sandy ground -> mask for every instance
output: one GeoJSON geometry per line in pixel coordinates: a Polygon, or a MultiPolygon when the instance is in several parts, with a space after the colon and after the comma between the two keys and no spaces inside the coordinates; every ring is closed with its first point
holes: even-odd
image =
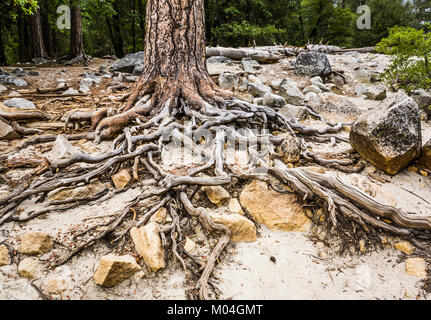
{"type": "MultiPolygon", "coordinates": [[[[312,230],[302,233],[272,231],[261,225],[256,243],[229,244],[221,262],[215,269],[214,277],[222,299],[424,299],[430,298],[421,288],[422,280],[406,274],[404,261],[406,256],[392,247],[397,238],[389,237],[382,249],[367,248],[365,253],[356,252],[343,256],[338,256],[330,245],[310,240],[312,230]]],[[[54,259],[66,251],[57,243],[70,243],[72,232],[108,220],[125,205],[127,201],[140,193],[140,188],[136,187],[114,197],[101,205],[87,205],[60,213],[53,213],[25,223],[8,223],[0,229],[0,242],[6,239],[16,248],[19,244],[19,235],[29,231],[42,231],[51,235],[56,242],[53,252],[40,257],[42,268],[35,283],[42,291],[51,277],[60,276],[67,279],[67,289],[61,294],[50,296],[54,299],[186,299],[185,290],[191,287],[178,263],[171,261],[168,268],[155,274],[144,271],[138,273],[115,288],[106,289],[96,285],[92,279],[101,256],[115,251],[107,241],[103,241],[80,254],[65,265],[52,271],[47,268],[54,259]]],[[[339,176],[343,180],[365,191],[373,190],[377,200],[417,214],[428,215],[431,210],[431,182],[429,178],[405,169],[393,178],[377,170],[373,176],[368,175],[366,169],[360,174],[345,174],[328,170],[327,174],[339,176]]],[[[0,299],[41,299],[41,295],[30,284],[29,280],[19,277],[16,264],[0,267],[0,299]]],[[[59,78],[63,78],[76,89],[80,74],[85,70],[81,67],[37,68],[42,76],[29,78],[31,87],[55,87],[59,78]]],[[[331,63],[336,70],[344,70],[348,79],[353,79],[353,68],[360,65],[367,65],[381,72],[389,60],[385,57],[368,54],[355,55],[330,56],[331,63]]],[[[295,77],[291,71],[286,71],[292,59],[287,59],[275,65],[264,65],[260,76],[269,82],[277,78],[291,77],[299,82],[308,80],[295,77]]],[[[83,97],[81,107],[93,108],[104,102],[104,87],[109,79],[92,91],[94,97],[83,97]]],[[[312,145],[314,151],[322,154],[350,150],[350,145],[341,142],[335,149],[330,145],[312,145]]],[[[377,107],[381,103],[356,97],[350,97],[363,111],[377,107]]],[[[431,136],[431,124],[423,121],[423,138],[424,144],[431,136]]],[[[86,71],[96,71],[100,65],[112,62],[94,59],[86,71]]],[[[23,203],[24,212],[37,209],[37,205],[30,201],[23,203]]],[[[76,103],[57,102],[67,110],[76,109],[76,103]]],[[[37,106],[54,107],[46,101],[35,101],[37,106]]],[[[14,145],[2,142],[0,146],[3,152],[14,145]]],[[[305,123],[318,125],[317,121],[305,120],[305,123]]],[[[124,251],[133,252],[129,242],[124,251]]],[[[0,192],[7,193],[6,188],[0,185],[0,192]]],[[[21,175],[22,171],[17,171],[10,174],[21,175]]],[[[98,148],[109,148],[109,143],[98,148]]],[[[389,93],[389,98],[395,93],[389,93]]]]}

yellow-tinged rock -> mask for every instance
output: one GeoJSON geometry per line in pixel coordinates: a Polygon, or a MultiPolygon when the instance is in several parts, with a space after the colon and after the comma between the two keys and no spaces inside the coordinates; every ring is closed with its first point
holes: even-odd
{"type": "Polygon", "coordinates": [[[128,170],[124,169],[123,169],[111,177],[116,189],[119,190],[121,190],[125,188],[132,179],[128,170]]]}
{"type": "Polygon", "coordinates": [[[160,224],[164,223],[168,214],[166,208],[162,207],[150,218],[150,222],[155,222],[159,224],[160,224]]]}
{"type": "Polygon", "coordinates": [[[101,286],[108,287],[113,287],[119,284],[131,276],[136,272],[141,270],[141,267],[138,265],[133,257],[129,255],[121,256],[110,255],[106,255],[101,258],[99,266],[93,278],[95,283],[101,286]]]}
{"type": "Polygon", "coordinates": [[[34,279],[37,275],[40,269],[40,265],[37,259],[33,258],[27,258],[23,260],[22,260],[19,265],[18,267],[18,271],[21,276],[25,278],[34,279]]]}
{"type": "Polygon", "coordinates": [[[206,186],[201,189],[207,194],[208,199],[214,204],[218,206],[219,206],[225,203],[230,199],[230,195],[223,187],[219,186],[206,186]]]}
{"type": "Polygon", "coordinates": [[[359,247],[360,251],[364,253],[366,250],[366,245],[364,240],[360,240],[359,243],[359,247]]]}
{"type": "Polygon", "coordinates": [[[51,238],[48,234],[41,232],[30,232],[20,236],[21,241],[19,251],[24,254],[35,255],[40,255],[49,252],[52,248],[53,243],[51,238]]]}
{"type": "Polygon", "coordinates": [[[237,214],[244,215],[244,213],[240,204],[238,200],[239,199],[233,198],[229,201],[228,206],[229,211],[230,211],[237,214]]]}
{"type": "Polygon", "coordinates": [[[143,260],[150,270],[155,271],[160,269],[165,268],[165,252],[161,242],[160,233],[160,228],[158,224],[154,222],[151,222],[146,225],[138,229],[137,227],[131,229],[130,234],[135,246],[135,248],[139,255],[142,256],[143,260]]]}
{"type": "Polygon", "coordinates": [[[422,278],[426,278],[427,274],[426,269],[426,265],[425,261],[421,258],[409,258],[405,260],[406,273],[408,274],[417,277],[422,278]]]}
{"type": "Polygon", "coordinates": [[[61,189],[49,195],[48,200],[58,201],[61,200],[69,199],[73,198],[74,199],[88,197],[93,197],[101,192],[106,189],[105,185],[99,181],[80,187],[61,189]]]}
{"type": "Polygon", "coordinates": [[[9,251],[5,245],[0,245],[0,266],[9,265],[11,261],[10,256],[10,255],[9,251]]]}
{"type": "Polygon", "coordinates": [[[401,241],[403,242],[397,242],[394,246],[396,250],[403,252],[408,255],[412,254],[414,250],[414,249],[410,242],[406,241],[401,241]]]}
{"type": "Polygon", "coordinates": [[[246,218],[238,214],[222,214],[216,213],[211,215],[212,219],[216,223],[222,224],[230,228],[232,234],[231,239],[232,242],[252,242],[256,241],[257,233],[256,228],[253,222],[246,218]]]}
{"type": "Polygon", "coordinates": [[[420,174],[423,176],[427,177],[428,176],[428,172],[424,170],[420,170],[420,174]]]}
{"type": "Polygon", "coordinates": [[[311,225],[311,221],[306,216],[303,211],[299,198],[293,194],[284,194],[276,192],[270,189],[266,183],[255,179],[251,184],[247,185],[243,190],[240,197],[241,204],[247,211],[258,223],[267,225],[270,229],[289,231],[306,232],[311,225]]]}
{"type": "Polygon", "coordinates": [[[186,236],[186,241],[184,246],[184,250],[189,253],[190,253],[194,250],[196,245],[194,241],[187,237],[186,236]]]}

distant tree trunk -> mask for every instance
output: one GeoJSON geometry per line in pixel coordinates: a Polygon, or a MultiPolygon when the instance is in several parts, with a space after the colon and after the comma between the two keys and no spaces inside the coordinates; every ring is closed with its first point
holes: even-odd
{"type": "Polygon", "coordinates": [[[69,59],[80,58],[80,57],[85,58],[85,55],[83,43],[82,25],[82,21],[80,1],[72,0],[70,1],[71,15],[71,21],[70,40],[69,55],[69,59]]]}
{"type": "Polygon", "coordinates": [[[28,22],[27,17],[25,17],[21,10],[18,15],[18,20],[17,18],[18,25],[19,47],[19,61],[22,62],[26,62],[30,60],[29,57],[29,43],[28,22]]]}
{"type": "Polygon", "coordinates": [[[136,52],[136,38],[135,21],[135,15],[136,11],[135,0],[131,0],[132,14],[132,38],[133,52],[136,52]]]}
{"type": "Polygon", "coordinates": [[[41,19],[42,31],[44,42],[48,56],[53,56],[52,49],[51,34],[49,22],[49,6],[48,1],[44,1],[42,2],[41,13],[41,19]]]}
{"type": "Polygon", "coordinates": [[[114,4],[114,9],[116,12],[113,16],[112,18],[113,44],[116,56],[120,58],[124,57],[123,45],[123,41],[121,33],[120,20],[120,15],[119,13],[120,9],[118,1],[119,0],[115,0],[113,6],[114,4]]]}
{"type": "Polygon", "coordinates": [[[0,25],[0,65],[6,65],[7,63],[7,61],[5,53],[5,48],[3,36],[2,32],[2,28],[0,25]]]}
{"type": "Polygon", "coordinates": [[[137,0],[137,3],[139,15],[139,22],[142,40],[142,44],[144,48],[145,45],[145,29],[146,31],[145,24],[145,12],[143,4],[143,0],[137,0]]]}
{"type": "Polygon", "coordinates": [[[40,9],[35,12],[29,16],[30,36],[30,58],[43,58],[48,59],[48,56],[44,42],[41,22],[40,9]]]}

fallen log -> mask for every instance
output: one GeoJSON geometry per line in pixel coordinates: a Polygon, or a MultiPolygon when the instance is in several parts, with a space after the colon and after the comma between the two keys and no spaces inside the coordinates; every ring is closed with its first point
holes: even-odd
{"type": "Polygon", "coordinates": [[[274,63],[284,58],[284,55],[276,54],[272,52],[247,48],[235,48],[213,47],[207,47],[206,50],[206,57],[217,56],[223,56],[235,60],[240,60],[244,58],[251,58],[261,63],[274,63]]]}

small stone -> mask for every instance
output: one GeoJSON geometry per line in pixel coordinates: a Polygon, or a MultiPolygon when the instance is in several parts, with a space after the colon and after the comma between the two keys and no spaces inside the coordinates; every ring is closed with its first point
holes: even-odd
{"type": "Polygon", "coordinates": [[[71,287],[71,285],[68,279],[61,277],[57,277],[55,278],[49,279],[45,288],[45,289],[48,293],[55,294],[60,294],[60,293],[65,291],[71,287]]]}
{"type": "Polygon", "coordinates": [[[282,97],[278,95],[270,93],[266,93],[263,97],[263,105],[277,108],[281,108],[286,105],[286,100],[282,97]]]}
{"type": "Polygon", "coordinates": [[[196,245],[194,241],[187,237],[186,236],[186,241],[184,246],[184,250],[189,253],[190,253],[194,250],[196,245]]]}
{"type": "Polygon", "coordinates": [[[70,88],[68,89],[61,94],[66,95],[71,95],[78,94],[80,93],[76,90],[72,88],[70,88]]]}
{"type": "Polygon", "coordinates": [[[68,141],[66,137],[62,135],[58,135],[55,141],[51,151],[48,153],[47,158],[52,162],[54,162],[61,159],[66,159],[70,157],[74,154],[78,152],[78,150],[68,141]]]}
{"type": "Polygon", "coordinates": [[[131,276],[136,272],[141,270],[141,267],[138,265],[133,257],[129,255],[121,256],[110,255],[106,255],[101,258],[99,266],[93,278],[95,283],[101,286],[110,288],[116,286],[131,276]]]}
{"type": "Polygon", "coordinates": [[[123,169],[111,177],[117,190],[121,190],[125,188],[132,179],[128,170],[127,169],[123,169]]]}
{"type": "Polygon", "coordinates": [[[319,257],[323,259],[327,259],[328,258],[328,254],[326,252],[322,251],[319,252],[319,257]]]}
{"type": "Polygon", "coordinates": [[[33,258],[27,258],[23,260],[22,260],[19,265],[18,267],[18,271],[21,276],[25,278],[34,279],[37,275],[40,269],[40,265],[37,259],[33,258]]]}
{"type": "Polygon", "coordinates": [[[52,238],[48,234],[41,232],[31,232],[21,235],[20,239],[21,243],[18,251],[24,254],[35,255],[39,255],[44,254],[48,252],[52,249],[53,243],[52,238]]]}
{"type": "Polygon", "coordinates": [[[21,136],[16,132],[14,131],[13,127],[8,124],[0,119],[0,140],[12,140],[17,139],[21,136]]]}
{"type": "Polygon", "coordinates": [[[163,207],[159,209],[152,215],[151,219],[150,217],[150,222],[153,222],[161,224],[165,222],[167,215],[168,215],[167,210],[167,209],[163,207]]]}
{"type": "Polygon", "coordinates": [[[9,265],[11,262],[10,253],[8,249],[5,245],[0,245],[0,266],[9,265]]]}
{"type": "Polygon", "coordinates": [[[239,77],[237,74],[230,72],[224,72],[222,73],[221,73],[218,79],[220,88],[226,90],[231,90],[239,86],[239,77]]]}
{"type": "Polygon", "coordinates": [[[420,175],[421,175],[425,177],[429,176],[428,175],[428,172],[423,170],[421,170],[419,171],[420,175]]]}
{"type": "Polygon", "coordinates": [[[303,90],[303,94],[304,93],[312,92],[317,94],[322,93],[322,90],[318,87],[314,85],[311,85],[307,87],[303,90]]]}
{"type": "Polygon", "coordinates": [[[239,199],[233,198],[229,201],[228,205],[228,209],[233,213],[240,214],[240,215],[244,215],[244,212],[238,200],[239,199]]]}
{"type": "Polygon", "coordinates": [[[361,239],[359,242],[359,250],[364,253],[366,250],[366,248],[365,241],[361,239]]]}
{"type": "Polygon", "coordinates": [[[248,92],[254,96],[257,97],[262,97],[267,93],[271,93],[271,88],[259,82],[249,82],[247,88],[248,92]]]}
{"type": "Polygon", "coordinates": [[[425,259],[424,261],[422,258],[407,258],[405,262],[406,273],[413,276],[421,278],[426,278],[427,276],[425,259]]]}
{"type": "Polygon", "coordinates": [[[207,194],[208,199],[214,204],[218,206],[222,205],[230,199],[230,195],[223,187],[219,186],[206,186],[201,189],[207,194]]]}
{"type": "Polygon", "coordinates": [[[252,242],[256,241],[257,235],[256,227],[253,222],[246,218],[240,215],[236,214],[225,214],[215,213],[210,215],[215,223],[223,224],[228,227],[232,234],[230,241],[237,243],[240,242],[252,242]]]}
{"type": "Polygon", "coordinates": [[[136,250],[150,270],[155,271],[165,268],[165,252],[161,242],[160,233],[160,228],[158,224],[154,222],[151,222],[143,227],[139,228],[132,228],[130,232],[136,250]]]}
{"type": "Polygon", "coordinates": [[[397,242],[394,246],[396,250],[403,252],[408,255],[412,254],[414,250],[414,249],[410,242],[406,241],[401,241],[403,242],[397,242]]]}
{"type": "Polygon", "coordinates": [[[413,166],[409,166],[408,169],[408,171],[416,173],[418,173],[419,169],[418,168],[413,166]]]}

